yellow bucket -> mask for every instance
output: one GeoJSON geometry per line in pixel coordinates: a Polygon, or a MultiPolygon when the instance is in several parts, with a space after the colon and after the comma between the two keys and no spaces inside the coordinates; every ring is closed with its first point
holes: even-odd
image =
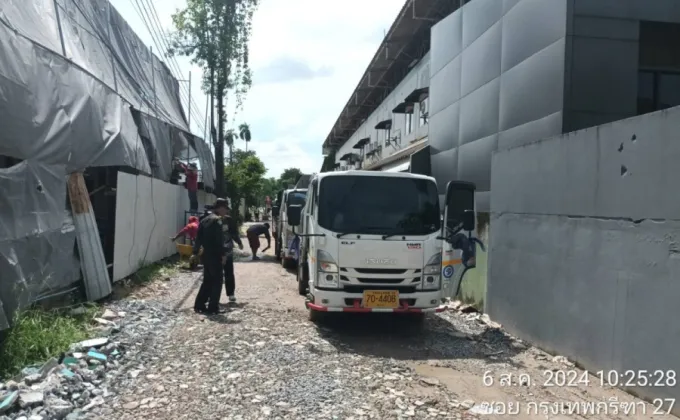
{"type": "MultiPolygon", "coordinates": [[[[180,243],[176,244],[177,250],[180,255],[181,258],[190,258],[193,253],[193,247],[192,245],[182,244],[178,244],[180,243]]],[[[203,254],[203,249],[201,248],[199,252],[199,256],[203,254]]]]}

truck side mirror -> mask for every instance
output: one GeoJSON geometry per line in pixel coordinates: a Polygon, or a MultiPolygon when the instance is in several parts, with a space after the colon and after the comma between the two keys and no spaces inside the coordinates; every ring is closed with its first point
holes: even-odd
{"type": "Polygon", "coordinates": [[[273,206],[271,210],[272,216],[274,217],[278,217],[280,212],[280,207],[278,206],[273,206]]]}
{"type": "Polygon", "coordinates": [[[470,232],[475,230],[475,214],[473,210],[465,210],[463,216],[462,222],[463,226],[463,230],[466,231],[470,232]]]}
{"type": "Polygon", "coordinates": [[[299,226],[301,221],[301,215],[302,205],[289,205],[286,212],[287,218],[287,223],[294,227],[299,226]]]}
{"type": "Polygon", "coordinates": [[[475,224],[475,193],[476,187],[474,183],[462,181],[450,181],[447,186],[446,197],[446,223],[449,228],[459,231],[463,229],[467,231],[473,231],[475,224]]]}

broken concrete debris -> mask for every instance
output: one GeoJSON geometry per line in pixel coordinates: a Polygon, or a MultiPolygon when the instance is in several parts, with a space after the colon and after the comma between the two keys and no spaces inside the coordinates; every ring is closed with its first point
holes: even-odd
{"type": "Polygon", "coordinates": [[[137,353],[145,338],[160,328],[170,327],[171,323],[167,321],[172,314],[168,311],[143,302],[135,301],[123,301],[115,303],[119,308],[105,310],[100,319],[121,321],[121,328],[113,335],[107,335],[105,331],[100,332],[101,336],[73,344],[70,351],[62,356],[59,360],[53,358],[41,366],[31,366],[23,369],[20,375],[4,383],[0,382],[0,420],[73,420],[82,419],[105,404],[105,397],[109,395],[108,380],[121,375],[126,368],[128,358],[137,353]]]}

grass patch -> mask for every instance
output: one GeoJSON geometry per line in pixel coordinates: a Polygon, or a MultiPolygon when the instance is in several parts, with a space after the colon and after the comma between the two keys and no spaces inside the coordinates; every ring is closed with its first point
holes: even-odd
{"type": "Polygon", "coordinates": [[[143,284],[162,278],[171,277],[176,276],[179,270],[177,263],[163,262],[159,262],[144,266],[143,266],[135,273],[131,277],[135,284],[143,284]]]}
{"type": "Polygon", "coordinates": [[[88,338],[92,327],[92,319],[98,310],[96,306],[87,306],[83,313],[76,315],[72,314],[67,310],[30,309],[22,312],[16,316],[13,326],[8,332],[4,340],[0,345],[0,379],[17,374],[24,367],[45,362],[52,357],[56,357],[67,350],[71,344],[88,338]]]}

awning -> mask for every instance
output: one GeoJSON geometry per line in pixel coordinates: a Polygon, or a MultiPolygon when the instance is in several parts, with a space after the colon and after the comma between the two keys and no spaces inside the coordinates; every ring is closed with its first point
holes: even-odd
{"type": "Polygon", "coordinates": [[[375,129],[381,129],[386,130],[390,129],[392,124],[392,120],[391,119],[387,119],[380,122],[375,126],[375,129]]]}
{"type": "Polygon", "coordinates": [[[367,144],[370,142],[370,137],[365,138],[361,139],[352,147],[355,149],[361,149],[367,144]]]}
{"type": "Polygon", "coordinates": [[[415,89],[414,91],[405,98],[404,102],[411,103],[421,102],[426,99],[429,95],[429,87],[425,87],[423,88],[415,89]]]}
{"type": "Polygon", "coordinates": [[[413,114],[413,107],[412,103],[402,102],[393,109],[392,112],[396,114],[413,114]]]}
{"type": "Polygon", "coordinates": [[[347,153],[341,157],[340,160],[346,161],[349,162],[357,161],[358,159],[358,155],[351,153],[347,153]]]}
{"type": "Polygon", "coordinates": [[[408,172],[410,168],[410,159],[409,159],[404,162],[398,162],[392,165],[387,166],[382,168],[382,171],[389,172],[408,172]]]}

